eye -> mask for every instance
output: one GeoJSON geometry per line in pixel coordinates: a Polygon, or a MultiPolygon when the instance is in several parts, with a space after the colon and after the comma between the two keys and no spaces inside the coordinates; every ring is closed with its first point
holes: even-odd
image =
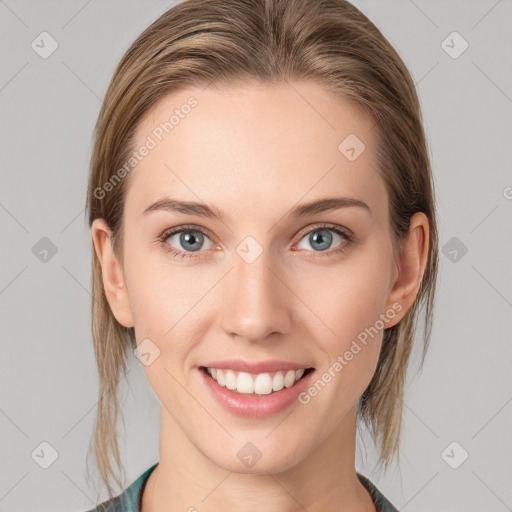
{"type": "Polygon", "coordinates": [[[166,231],[166,232],[160,236],[160,240],[164,246],[165,250],[172,253],[173,255],[181,257],[182,259],[200,256],[200,254],[193,254],[201,252],[202,248],[207,249],[211,248],[213,244],[204,230],[191,226],[179,226],[181,227],[166,231]]]}
{"type": "Polygon", "coordinates": [[[330,254],[343,251],[352,240],[351,234],[335,225],[324,225],[322,226],[318,226],[314,229],[309,231],[300,241],[298,247],[302,249],[310,250],[308,247],[300,244],[304,243],[309,245],[313,250],[315,252],[323,252],[332,248],[332,244],[338,242],[337,247],[330,254]]]}
{"type": "MultiPolygon", "coordinates": [[[[181,226],[165,231],[159,238],[160,243],[162,244],[165,251],[170,253],[175,257],[183,259],[195,258],[204,256],[204,251],[200,249],[211,249],[214,244],[211,240],[207,232],[202,228],[195,226],[181,226]]],[[[330,224],[318,226],[306,233],[301,239],[297,247],[303,249],[310,253],[308,257],[329,256],[339,253],[346,250],[348,246],[353,240],[353,235],[349,231],[344,229],[339,226],[330,224]],[[338,242],[334,250],[328,251],[332,246],[333,242],[338,242]],[[307,247],[302,246],[303,243],[309,244],[312,249],[312,251],[307,247]]]]}

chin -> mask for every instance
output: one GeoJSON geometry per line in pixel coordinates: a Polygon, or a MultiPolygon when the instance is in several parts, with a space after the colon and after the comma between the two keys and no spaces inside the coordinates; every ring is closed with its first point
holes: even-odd
{"type": "Polygon", "coordinates": [[[246,442],[234,441],[236,446],[233,450],[229,449],[222,453],[204,453],[216,465],[230,472],[241,474],[277,474],[289,470],[301,462],[300,456],[295,448],[296,444],[291,442],[287,451],[277,452],[274,448],[263,441],[261,443],[248,441],[246,442]],[[266,443],[266,447],[261,446],[266,443]]]}

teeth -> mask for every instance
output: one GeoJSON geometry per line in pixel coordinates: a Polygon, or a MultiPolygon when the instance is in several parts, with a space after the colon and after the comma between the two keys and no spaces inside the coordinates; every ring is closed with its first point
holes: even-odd
{"type": "Polygon", "coordinates": [[[283,372],[279,371],[274,376],[272,384],[272,388],[274,391],[278,391],[283,389],[284,385],[284,379],[283,372]]]}
{"type": "Polygon", "coordinates": [[[254,382],[252,377],[248,373],[244,372],[239,372],[237,382],[236,391],[240,393],[254,393],[254,382]]]}
{"type": "Polygon", "coordinates": [[[239,393],[265,395],[290,387],[303,376],[305,369],[283,371],[279,371],[270,373],[263,373],[255,375],[245,372],[236,372],[230,369],[225,370],[223,369],[207,368],[208,374],[222,386],[239,393]]]}
{"type": "Polygon", "coordinates": [[[231,390],[235,390],[237,387],[237,379],[234,372],[231,370],[227,370],[225,373],[225,387],[231,390]]]}
{"type": "Polygon", "coordinates": [[[270,394],[273,390],[273,380],[268,373],[258,374],[254,382],[254,392],[257,394],[270,394]]]}
{"type": "Polygon", "coordinates": [[[216,379],[220,386],[225,386],[225,375],[223,371],[218,370],[216,376],[217,377],[216,379]]]}

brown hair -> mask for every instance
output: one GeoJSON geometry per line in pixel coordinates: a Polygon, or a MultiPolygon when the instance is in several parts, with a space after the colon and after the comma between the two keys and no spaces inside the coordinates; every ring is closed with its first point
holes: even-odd
{"type": "MultiPolygon", "coordinates": [[[[429,222],[428,260],[416,300],[403,319],[396,325],[386,330],[376,371],[359,403],[358,417],[364,421],[379,451],[379,461],[387,467],[394,454],[398,457],[404,383],[420,307],[426,304],[422,367],[430,339],[438,261],[438,241],[434,197],[434,188],[419,102],[413,81],[401,58],[374,24],[354,6],[345,0],[185,0],[172,7],[149,26],[130,46],[115,70],[97,121],[87,195],[89,225],[97,218],[104,218],[112,230],[114,251],[122,263],[123,206],[130,175],[119,180],[115,175],[133,152],[134,133],[142,117],[165,95],[190,86],[206,86],[214,82],[225,85],[238,81],[270,83],[311,78],[339,97],[364,110],[373,122],[378,143],[378,170],[384,179],[390,200],[389,218],[395,250],[408,230],[411,216],[416,212],[424,212],[429,222]],[[116,182],[105,195],[102,186],[116,178],[116,182]]],[[[126,355],[136,347],[134,330],[119,325],[111,311],[104,292],[100,264],[93,247],[92,278],[92,332],[100,382],[95,433],[92,442],[101,478],[112,498],[111,476],[122,486],[111,465],[110,454],[121,467],[116,429],[119,410],[117,388],[121,377],[126,375],[126,355]]]]}

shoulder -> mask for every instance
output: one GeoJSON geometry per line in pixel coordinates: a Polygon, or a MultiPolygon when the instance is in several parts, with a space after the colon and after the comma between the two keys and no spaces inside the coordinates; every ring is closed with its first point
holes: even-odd
{"type": "Polygon", "coordinates": [[[370,494],[376,508],[377,512],[398,512],[398,509],[393,506],[389,501],[371,481],[366,477],[360,473],[356,472],[357,475],[362,484],[363,484],[370,494]]]}
{"type": "Polygon", "coordinates": [[[100,504],[95,508],[87,511],[88,512],[126,512],[131,509],[127,509],[123,506],[124,498],[123,500],[124,492],[122,494],[116,497],[110,499],[100,504]]]}
{"type": "Polygon", "coordinates": [[[100,504],[96,508],[86,511],[89,512],[126,512],[122,507],[122,501],[121,495],[106,501],[100,504]]]}
{"type": "Polygon", "coordinates": [[[129,486],[119,495],[109,499],[96,506],[97,507],[86,512],[139,512],[141,507],[141,500],[144,487],[151,473],[159,463],[157,462],[145,471],[129,486]]]}

